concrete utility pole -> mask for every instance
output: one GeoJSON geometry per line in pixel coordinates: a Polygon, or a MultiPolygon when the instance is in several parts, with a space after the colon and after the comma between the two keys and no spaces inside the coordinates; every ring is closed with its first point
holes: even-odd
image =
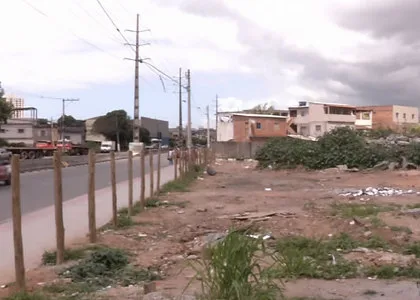
{"type": "Polygon", "coordinates": [[[65,143],[64,140],[64,136],[65,125],[64,127],[65,113],[65,103],[68,102],[76,102],[80,100],[78,99],[62,99],[62,109],[61,126],[61,139],[64,147],[65,143]]]}
{"type": "Polygon", "coordinates": [[[192,145],[192,138],[191,123],[192,125],[191,118],[191,86],[190,71],[188,68],[186,75],[187,79],[187,83],[188,101],[188,120],[187,139],[187,145],[188,149],[191,149],[192,145]]]}
{"type": "Polygon", "coordinates": [[[182,114],[182,70],[183,69],[179,68],[179,131],[178,136],[179,134],[178,141],[178,146],[180,147],[182,146],[183,136],[182,114]]]}
{"type": "Polygon", "coordinates": [[[133,137],[133,142],[137,143],[140,142],[140,135],[139,112],[139,14],[137,14],[136,23],[136,34],[135,57],[135,80],[134,87],[135,85],[134,98],[134,104],[133,137]]]}
{"type": "Polygon", "coordinates": [[[217,139],[218,135],[218,111],[219,113],[218,108],[218,96],[216,93],[216,125],[215,123],[216,131],[216,142],[218,138],[217,139]]]}
{"type": "Polygon", "coordinates": [[[208,104],[206,108],[207,118],[207,148],[211,149],[210,148],[210,115],[209,106],[208,104]]]}
{"type": "MultiPolygon", "coordinates": [[[[136,30],[125,30],[129,32],[134,32],[136,35],[136,41],[135,45],[128,43],[124,44],[129,46],[134,47],[135,55],[135,60],[134,58],[135,65],[134,100],[134,104],[133,127],[133,143],[140,143],[140,131],[141,123],[140,125],[139,102],[139,63],[141,63],[147,58],[140,59],[139,52],[139,46],[149,45],[150,43],[139,44],[139,32],[150,31],[148,30],[139,31],[139,14],[137,14],[136,19],[136,30]]],[[[133,60],[133,59],[126,58],[126,59],[133,60]]]]}

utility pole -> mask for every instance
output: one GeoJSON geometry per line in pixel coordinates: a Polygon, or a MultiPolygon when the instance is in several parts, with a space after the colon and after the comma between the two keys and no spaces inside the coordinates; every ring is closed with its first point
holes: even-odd
{"type": "Polygon", "coordinates": [[[65,128],[64,124],[65,118],[65,103],[68,102],[76,102],[80,100],[78,99],[62,99],[62,109],[61,126],[61,136],[62,144],[63,148],[65,146],[64,137],[65,136],[64,133],[65,128]]]}
{"type": "Polygon", "coordinates": [[[218,138],[217,139],[218,135],[218,111],[219,113],[218,108],[218,96],[216,93],[216,125],[215,123],[216,131],[216,142],[218,138]]]}
{"type": "Polygon", "coordinates": [[[191,123],[192,125],[191,118],[191,86],[190,71],[188,68],[186,75],[187,79],[187,83],[188,101],[188,122],[187,141],[187,145],[188,149],[191,149],[192,145],[192,138],[191,123]]]}
{"type": "MultiPolygon", "coordinates": [[[[146,58],[140,59],[139,52],[139,47],[150,44],[151,43],[139,44],[139,33],[147,30],[139,31],[139,14],[137,14],[136,19],[136,30],[125,30],[136,34],[136,41],[135,45],[128,43],[124,44],[135,48],[135,57],[134,62],[135,60],[134,96],[134,104],[133,127],[133,143],[140,143],[140,131],[141,123],[140,125],[139,106],[139,63],[142,63],[146,58]]],[[[132,58],[128,60],[133,60],[132,58]]]]}
{"type": "Polygon", "coordinates": [[[210,149],[210,115],[209,106],[208,104],[206,108],[207,118],[207,148],[210,149]]]}
{"type": "Polygon", "coordinates": [[[179,68],[179,130],[178,137],[179,135],[178,142],[178,146],[180,147],[182,146],[183,136],[182,114],[182,70],[183,69],[179,68]]]}

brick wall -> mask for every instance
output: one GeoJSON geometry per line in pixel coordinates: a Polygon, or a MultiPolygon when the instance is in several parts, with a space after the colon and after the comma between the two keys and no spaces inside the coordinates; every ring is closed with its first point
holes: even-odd
{"type": "Polygon", "coordinates": [[[389,105],[391,106],[375,106],[357,107],[363,110],[371,110],[373,111],[372,118],[372,127],[373,129],[384,128],[392,128],[394,129],[396,125],[393,121],[393,106],[389,105]]]}
{"type": "Polygon", "coordinates": [[[249,141],[249,126],[253,125],[253,137],[279,137],[287,135],[287,126],[285,118],[261,117],[253,117],[251,118],[247,116],[236,116],[236,114],[233,118],[234,130],[234,140],[237,142],[242,142],[249,141]],[[254,124],[250,124],[249,121],[251,119],[257,122],[254,124]],[[260,124],[260,128],[257,128],[257,123],[260,124]]]}

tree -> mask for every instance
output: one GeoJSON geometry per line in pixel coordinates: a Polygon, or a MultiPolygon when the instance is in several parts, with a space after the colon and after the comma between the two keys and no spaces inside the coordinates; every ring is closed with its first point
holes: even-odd
{"type": "Polygon", "coordinates": [[[4,97],[4,91],[1,87],[1,82],[0,85],[0,125],[2,124],[6,124],[8,119],[10,119],[12,115],[13,111],[14,108],[12,103],[8,102],[4,97]]]}
{"type": "MultiPolygon", "coordinates": [[[[94,131],[103,135],[109,140],[116,141],[118,135],[121,147],[126,149],[128,147],[128,143],[132,141],[133,131],[132,121],[125,110],[116,110],[108,113],[104,116],[99,117],[94,123],[93,128],[94,131]]],[[[140,141],[144,143],[150,143],[150,135],[149,131],[145,128],[140,128],[140,141]]]]}
{"type": "Polygon", "coordinates": [[[268,103],[264,103],[266,104],[260,104],[256,106],[250,110],[251,113],[260,114],[273,114],[275,113],[275,109],[273,105],[269,106],[268,103]]]}
{"type": "MultiPolygon", "coordinates": [[[[64,126],[67,127],[78,126],[82,125],[82,123],[83,121],[75,119],[73,116],[69,115],[64,115],[64,126]]],[[[58,126],[61,126],[62,124],[62,117],[60,117],[57,121],[58,126]]]]}

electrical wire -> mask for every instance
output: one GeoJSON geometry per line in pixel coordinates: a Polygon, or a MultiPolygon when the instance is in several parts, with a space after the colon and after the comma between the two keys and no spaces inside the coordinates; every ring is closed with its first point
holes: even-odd
{"type": "Polygon", "coordinates": [[[120,30],[107,11],[100,1],[101,0],[96,0],[106,15],[117,31],[122,37],[125,41],[131,48],[135,53],[136,51],[133,46],[127,39],[124,35],[120,30]]]}

